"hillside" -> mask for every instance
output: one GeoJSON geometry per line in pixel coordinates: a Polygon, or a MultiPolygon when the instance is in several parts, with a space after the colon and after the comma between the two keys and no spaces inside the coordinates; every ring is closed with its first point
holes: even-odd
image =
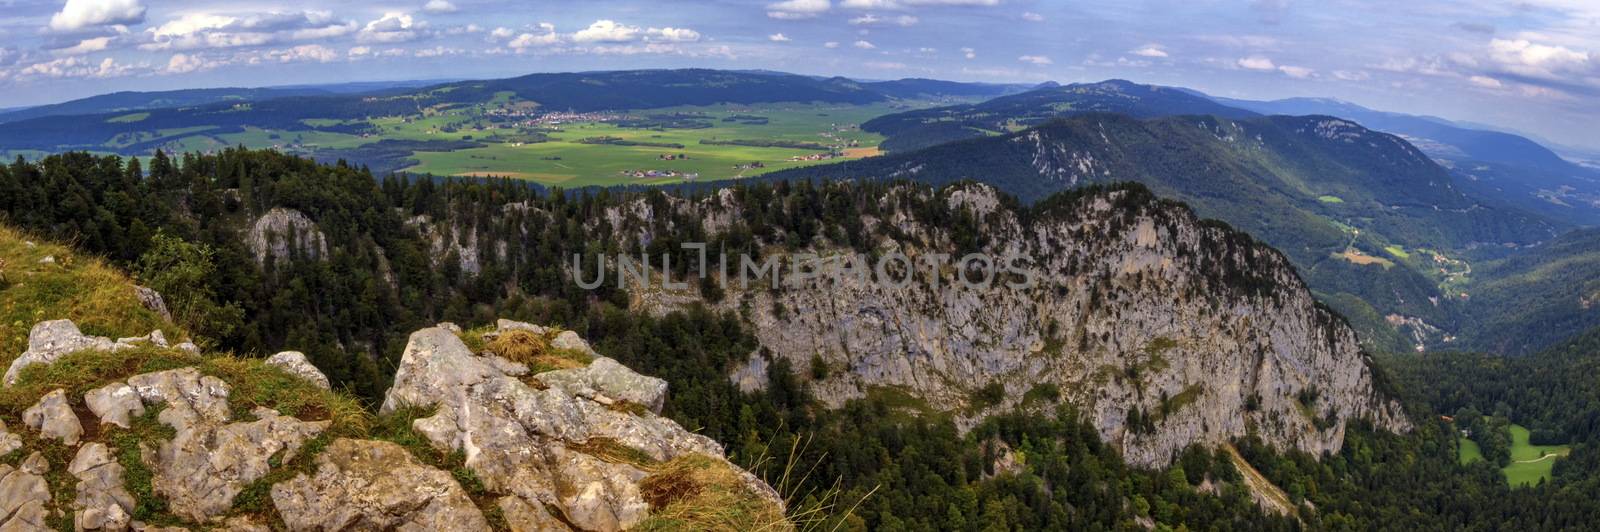
{"type": "Polygon", "coordinates": [[[1600,276],[1600,230],[1584,229],[1565,234],[1544,245],[1481,264],[1476,275],[1480,279],[1471,288],[1472,305],[1468,307],[1467,319],[1470,326],[1463,329],[1458,349],[1480,350],[1507,355],[1525,355],[1543,350],[1580,332],[1600,326],[1600,276]]]}
{"type": "Polygon", "coordinates": [[[1429,340],[1428,327],[1452,328],[1458,317],[1457,303],[1444,297],[1449,278],[1439,273],[1431,257],[1457,258],[1468,249],[1483,245],[1524,245],[1550,238],[1564,226],[1470,197],[1458,190],[1449,173],[1402,139],[1332,117],[1266,117],[1238,121],[1212,117],[1170,117],[1141,120],[1115,115],[1086,115],[1054,122],[1023,132],[959,142],[909,153],[775,173],[770,178],[854,178],[911,179],[935,184],[975,178],[1028,201],[1085,184],[1128,180],[1144,183],[1158,194],[1190,203],[1200,215],[1224,220],[1255,235],[1286,253],[1319,296],[1353,319],[1363,337],[1387,349],[1402,350],[1429,340]],[[1386,317],[1421,320],[1397,330],[1386,317]],[[1394,250],[1431,250],[1426,254],[1397,255],[1394,250]]]}
{"type": "Polygon", "coordinates": [[[36,106],[22,110],[0,113],[0,123],[17,122],[40,117],[114,113],[141,110],[200,106],[226,102],[243,102],[295,96],[325,96],[333,93],[321,89],[308,87],[304,88],[233,88],[195,89],[149,92],[120,92],[96,96],[55,104],[36,106]]]}
{"type": "Polygon", "coordinates": [[[207,352],[180,339],[186,334],[132,298],[137,288],[99,261],[0,227],[0,255],[7,266],[0,296],[8,315],[43,317],[26,335],[26,352],[6,349],[9,370],[0,397],[0,482],[6,487],[0,529],[19,530],[220,527],[235,530],[447,529],[452,530],[580,530],[746,528],[792,530],[777,491],[726,460],[720,445],[659,416],[668,385],[603,358],[576,334],[507,320],[467,332],[446,323],[413,334],[379,416],[345,393],[330,389],[328,379],[299,352],[282,352],[263,361],[207,352]],[[515,396],[525,408],[497,407],[494,398],[515,396]],[[57,260],[40,263],[41,252],[57,260]]]}
{"type": "Polygon", "coordinates": [[[1523,136],[1461,125],[1439,118],[1377,111],[1347,102],[1318,98],[1294,98],[1267,102],[1210,97],[1222,104],[1267,114],[1300,115],[1332,115],[1356,121],[1369,128],[1402,136],[1433,158],[1446,161],[1463,189],[1481,197],[1497,197],[1508,203],[1541,215],[1575,224],[1588,225],[1600,222],[1600,172],[1567,161],[1551,150],[1523,136]]]}
{"type": "Polygon", "coordinates": [[[881,147],[890,152],[905,152],[957,140],[1013,131],[1041,124],[1052,119],[1090,113],[1116,113],[1141,118],[1181,115],[1213,115],[1236,119],[1257,116],[1252,112],[1222,105],[1180,89],[1138,84],[1122,80],[1107,80],[1099,83],[1044,87],[1018,94],[996,98],[985,102],[903,112],[877,118],[862,124],[863,129],[888,136],[881,147]]]}

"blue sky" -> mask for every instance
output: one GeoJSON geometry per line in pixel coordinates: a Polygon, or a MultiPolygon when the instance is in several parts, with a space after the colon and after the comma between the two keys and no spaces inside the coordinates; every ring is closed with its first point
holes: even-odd
{"type": "Polygon", "coordinates": [[[865,78],[925,77],[995,82],[1094,81],[1112,77],[1195,88],[1219,95],[1252,98],[1320,96],[1341,98],[1380,109],[1484,122],[1535,134],[1558,142],[1599,147],[1600,98],[1600,0],[1527,0],[1520,2],[1473,0],[1163,0],[1096,2],[1023,0],[612,0],[568,1],[457,0],[210,2],[180,0],[0,0],[0,107],[40,104],[114,91],[226,86],[258,86],[367,80],[504,77],[531,72],[675,67],[754,68],[865,78]]]}

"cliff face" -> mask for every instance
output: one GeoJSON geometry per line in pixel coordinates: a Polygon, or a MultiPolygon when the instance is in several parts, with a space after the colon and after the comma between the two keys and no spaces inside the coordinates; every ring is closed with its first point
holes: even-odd
{"type": "MultiPolygon", "coordinates": [[[[1410,428],[1397,403],[1376,391],[1368,359],[1344,321],[1318,305],[1283,256],[1233,229],[1196,219],[1188,209],[1133,189],[1093,193],[1024,212],[1008,209],[989,187],[964,184],[931,197],[964,214],[983,244],[963,250],[952,222],[931,223],[886,199],[875,215],[861,218],[867,233],[880,235],[873,256],[897,251],[916,258],[941,253],[957,257],[975,249],[996,258],[1016,254],[1038,285],[1021,289],[999,281],[979,290],[958,285],[955,268],[945,267],[935,276],[920,268],[917,280],[903,289],[848,275],[799,287],[741,289],[735,281],[719,306],[746,316],[765,350],[808,372],[818,396],[833,405],[880,390],[908,394],[971,421],[998,409],[1056,399],[1079,406],[1132,463],[1161,466],[1190,443],[1219,443],[1254,432],[1274,446],[1316,453],[1339,450],[1347,423],[1360,417],[1394,431],[1410,428]]],[[[661,312],[695,301],[693,295],[656,288],[635,290],[637,308],[661,312]]],[[[859,258],[873,265],[875,257],[818,240],[800,252],[859,258]]],[[[752,354],[750,368],[735,375],[754,386],[768,361],[752,354]]],[[[714,197],[687,208],[727,212],[726,198],[714,197]]]]}

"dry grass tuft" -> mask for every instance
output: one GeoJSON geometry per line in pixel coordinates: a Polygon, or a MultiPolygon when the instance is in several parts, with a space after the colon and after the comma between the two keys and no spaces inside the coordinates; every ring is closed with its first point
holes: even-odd
{"type": "Polygon", "coordinates": [[[654,473],[642,481],[640,487],[644,497],[651,505],[651,517],[638,526],[637,530],[707,530],[749,532],[754,531],[787,531],[796,529],[779,507],[753,493],[737,470],[729,463],[706,455],[687,454],[659,466],[654,473]]]}

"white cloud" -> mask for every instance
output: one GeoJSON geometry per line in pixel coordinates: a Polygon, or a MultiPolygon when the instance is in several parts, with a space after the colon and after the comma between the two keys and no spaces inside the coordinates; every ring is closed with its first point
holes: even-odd
{"type": "Polygon", "coordinates": [[[1299,79],[1308,79],[1314,77],[1316,73],[1314,69],[1298,66],[1282,65],[1278,67],[1279,71],[1292,78],[1299,79]]]}
{"type": "Polygon", "coordinates": [[[787,0],[767,5],[767,15],[772,18],[779,19],[798,19],[813,18],[831,9],[831,0],[787,0]]]}
{"type": "Polygon", "coordinates": [[[1054,63],[1049,57],[1041,55],[1023,55],[1018,57],[1018,61],[1035,65],[1050,65],[1054,63]]]}
{"type": "Polygon", "coordinates": [[[53,54],[60,56],[82,55],[105,50],[109,47],[112,37],[98,37],[89,39],[82,40],[75,45],[70,47],[52,50],[53,54]]]}
{"type": "Polygon", "coordinates": [[[497,27],[490,32],[489,39],[493,41],[502,41],[513,38],[517,35],[515,31],[505,27],[497,27]]]}
{"type": "Polygon", "coordinates": [[[1027,21],[1034,22],[1042,22],[1046,19],[1043,15],[1033,12],[1025,12],[1021,14],[1021,18],[1027,21]]]}
{"type": "Polygon", "coordinates": [[[1331,73],[1334,78],[1345,81],[1364,81],[1370,79],[1371,77],[1370,73],[1360,70],[1335,70],[1331,73]]]}
{"type": "Polygon", "coordinates": [[[208,13],[189,13],[146,31],[140,48],[148,51],[171,50],[189,50],[254,46],[290,41],[306,41],[336,38],[356,32],[359,28],[355,22],[335,20],[329,11],[303,11],[291,13],[280,12],[233,16],[208,13]]]}
{"type": "Polygon", "coordinates": [[[593,23],[588,27],[573,34],[573,40],[582,43],[604,43],[627,42],[634,40],[640,33],[640,27],[624,25],[608,19],[602,19],[593,23]]]}
{"type": "Polygon", "coordinates": [[[1252,57],[1241,58],[1236,61],[1237,66],[1245,69],[1263,71],[1276,70],[1277,67],[1271,59],[1260,56],[1250,56],[1252,57]]]}
{"type": "Polygon", "coordinates": [[[454,4],[446,0],[429,0],[423,7],[423,11],[430,13],[449,13],[456,12],[458,9],[454,4]]]}
{"type": "Polygon", "coordinates": [[[1482,87],[1498,89],[1504,86],[1502,82],[1494,78],[1479,75],[1469,77],[1469,81],[1473,84],[1482,87]]]}
{"type": "Polygon", "coordinates": [[[67,0],[61,11],[53,15],[49,23],[49,28],[56,31],[72,31],[99,26],[136,24],[143,23],[146,9],[139,0],[67,0]]]}
{"type": "Polygon", "coordinates": [[[774,42],[789,42],[792,40],[782,33],[776,33],[768,36],[768,40],[774,42]]]}
{"type": "Polygon", "coordinates": [[[864,66],[869,68],[881,70],[902,70],[908,68],[906,64],[899,62],[872,61],[864,63],[864,66]]]}
{"type": "Polygon", "coordinates": [[[340,58],[340,54],[332,49],[322,45],[308,44],[285,49],[270,50],[259,53],[244,55],[245,62],[252,64],[267,62],[289,63],[296,62],[318,62],[325,63],[334,61],[340,58]]]}
{"type": "Polygon", "coordinates": [[[868,41],[864,40],[857,40],[851,45],[856,48],[866,50],[876,49],[877,47],[872,43],[868,41]]]}
{"type": "Polygon", "coordinates": [[[913,7],[932,6],[996,6],[1000,4],[1000,0],[842,0],[839,6],[854,9],[904,9],[913,7]]]}
{"type": "Polygon", "coordinates": [[[1489,46],[1489,58],[1504,70],[1520,75],[1548,79],[1558,79],[1569,75],[1594,76],[1600,73],[1600,58],[1590,52],[1576,50],[1562,46],[1539,44],[1523,39],[1492,39],[1489,46]]]}
{"type": "Polygon", "coordinates": [[[694,42],[700,40],[701,34],[691,29],[666,27],[664,28],[650,28],[646,30],[645,39],[652,42],[694,42]]]}
{"type": "Polygon", "coordinates": [[[903,15],[887,18],[882,18],[870,13],[847,20],[850,24],[867,26],[884,25],[890,24],[905,27],[913,26],[920,21],[917,17],[910,15],[903,15]]]}
{"type": "Polygon", "coordinates": [[[207,67],[207,63],[198,56],[180,53],[171,56],[164,71],[170,74],[180,74],[194,72],[203,69],[207,67]]]}
{"type": "Polygon", "coordinates": [[[825,42],[823,46],[826,48],[838,48],[840,45],[840,43],[835,41],[828,41],[830,42],[825,42]]]}
{"type": "Polygon", "coordinates": [[[358,41],[365,43],[395,43],[412,41],[421,38],[427,25],[425,21],[415,20],[409,13],[397,12],[387,12],[382,17],[368,23],[360,32],[357,37],[358,41]]]}
{"type": "Polygon", "coordinates": [[[116,63],[114,59],[107,57],[97,63],[87,60],[80,56],[74,56],[30,65],[22,69],[17,73],[18,77],[31,78],[107,78],[123,76],[133,73],[135,68],[129,65],[116,63]]]}
{"type": "Polygon", "coordinates": [[[1157,58],[1165,58],[1169,57],[1168,52],[1164,51],[1162,46],[1158,44],[1151,44],[1131,51],[1130,53],[1137,56],[1157,58]]]}
{"type": "Polygon", "coordinates": [[[975,59],[976,57],[975,49],[968,47],[964,47],[960,49],[960,50],[965,58],[969,60],[975,59]]]}
{"type": "Polygon", "coordinates": [[[523,33],[518,35],[507,44],[507,46],[518,51],[522,51],[530,48],[551,46],[561,43],[561,38],[554,30],[554,26],[547,23],[540,26],[546,31],[539,33],[523,33]]]}

